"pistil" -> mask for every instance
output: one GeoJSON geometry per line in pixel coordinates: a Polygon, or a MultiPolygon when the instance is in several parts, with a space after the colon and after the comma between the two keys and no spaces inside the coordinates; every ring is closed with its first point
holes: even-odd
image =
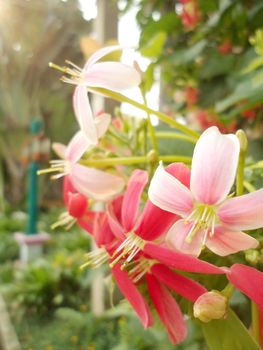
{"type": "Polygon", "coordinates": [[[205,230],[204,239],[205,242],[208,232],[212,238],[213,234],[214,235],[215,226],[217,221],[216,208],[212,206],[205,204],[199,204],[193,212],[185,219],[185,223],[188,224],[188,223],[192,223],[192,225],[191,229],[186,238],[186,243],[191,243],[196,234],[201,230],[205,230]]]}

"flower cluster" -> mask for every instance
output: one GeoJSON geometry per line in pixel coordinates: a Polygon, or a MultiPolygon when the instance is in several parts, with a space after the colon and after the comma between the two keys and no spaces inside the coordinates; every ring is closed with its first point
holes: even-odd
{"type": "MultiPolygon", "coordinates": [[[[168,165],[158,164],[158,160],[162,159],[157,149],[152,149],[154,157],[122,158],[116,163],[116,158],[112,158],[111,169],[101,170],[87,164],[87,160],[103,138],[110,124],[111,116],[105,113],[95,116],[90,106],[87,91],[111,96],[110,91],[118,92],[140,84],[140,75],[135,69],[118,62],[98,62],[102,57],[119,48],[115,46],[102,49],[92,55],[82,70],[70,62],[70,68],[58,68],[71,76],[62,78],[66,82],[76,84],[73,100],[74,109],[80,129],[73,137],[67,146],[54,143],[53,148],[62,160],[52,161],[50,171],[56,171],[55,179],[64,176],[63,196],[66,209],[54,226],[63,225],[69,228],[76,223],[91,235],[96,243],[97,249],[87,254],[87,261],[83,266],[97,267],[106,264],[120,290],[132,306],[146,329],[154,324],[153,308],[166,329],[172,343],[177,344],[184,340],[187,334],[186,321],[175,294],[194,304],[193,314],[203,322],[226,317],[230,295],[223,291],[210,291],[198,281],[200,274],[225,275],[230,285],[236,287],[255,302],[259,307],[263,307],[263,273],[251,267],[241,264],[234,264],[228,267],[219,266],[199,258],[201,253],[206,252],[223,257],[249,249],[255,249],[259,243],[257,239],[242,231],[257,229],[263,227],[263,189],[247,194],[235,196],[234,184],[240,157],[243,150],[238,137],[233,134],[222,135],[215,125],[207,129],[197,140],[194,149],[191,168],[180,162],[175,162],[168,165]],[[114,164],[131,164],[140,163],[143,158],[147,164],[148,169],[123,167],[113,168],[114,164]],[[99,211],[94,209],[94,202],[104,203],[99,211]]],[[[148,125],[152,138],[152,146],[156,145],[156,136],[149,119],[148,125]]],[[[119,127],[115,131],[122,133],[119,127]]]]}

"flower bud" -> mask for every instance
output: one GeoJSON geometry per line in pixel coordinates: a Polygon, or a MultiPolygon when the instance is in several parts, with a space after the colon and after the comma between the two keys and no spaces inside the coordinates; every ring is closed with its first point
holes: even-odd
{"type": "Polygon", "coordinates": [[[225,317],[226,315],[228,301],[226,297],[216,291],[211,291],[201,295],[196,301],[194,304],[193,312],[194,310],[194,316],[199,319],[203,322],[208,322],[214,319],[220,319],[225,317]]]}

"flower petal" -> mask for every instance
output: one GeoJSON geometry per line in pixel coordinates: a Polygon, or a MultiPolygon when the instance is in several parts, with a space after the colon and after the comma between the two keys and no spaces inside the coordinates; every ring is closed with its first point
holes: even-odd
{"type": "Polygon", "coordinates": [[[93,65],[87,70],[84,77],[85,83],[88,87],[97,87],[104,88],[109,90],[118,91],[122,91],[130,88],[139,85],[141,81],[140,75],[136,69],[124,64],[117,62],[101,62],[93,65]]]}
{"type": "Polygon", "coordinates": [[[143,239],[146,240],[154,240],[159,237],[163,234],[167,232],[170,227],[179,217],[174,214],[161,209],[156,206],[148,199],[145,206],[139,222],[136,229],[135,228],[135,233],[143,239]]]}
{"type": "Polygon", "coordinates": [[[263,306],[263,273],[254,268],[240,264],[235,264],[230,268],[230,272],[227,275],[228,280],[238,289],[246,295],[262,308],[263,306]]]}
{"type": "Polygon", "coordinates": [[[75,114],[81,130],[82,130],[91,144],[96,145],[98,142],[97,131],[95,125],[94,118],[87,93],[87,90],[85,86],[77,86],[75,89],[73,97],[73,105],[75,114]]]}
{"type": "Polygon", "coordinates": [[[217,127],[210,127],[203,133],[197,142],[194,151],[192,163],[191,180],[190,187],[197,201],[209,204],[216,204],[225,199],[233,184],[237,167],[240,147],[238,139],[234,134],[223,135],[220,133],[217,127]]]}
{"type": "Polygon", "coordinates": [[[149,188],[149,198],[154,204],[162,209],[173,213],[179,215],[183,216],[187,216],[191,211],[193,207],[193,200],[191,192],[182,183],[169,173],[160,165],[157,169],[154,175],[149,188]]]}
{"type": "Polygon", "coordinates": [[[68,145],[66,149],[65,156],[66,159],[69,160],[73,163],[75,163],[80,159],[83,154],[91,145],[85,134],[80,130],[73,136],[68,145]]]}
{"type": "Polygon", "coordinates": [[[173,290],[180,295],[189,300],[193,302],[197,300],[199,296],[206,292],[207,292],[206,288],[197,282],[189,278],[179,274],[171,270],[167,266],[160,264],[155,264],[151,269],[151,273],[161,282],[165,284],[165,285],[173,290]]]}
{"type": "Polygon", "coordinates": [[[109,225],[108,220],[106,213],[98,212],[96,212],[96,216],[94,220],[93,229],[93,235],[97,246],[100,247],[112,243],[115,238],[115,237],[109,225]]]}
{"type": "Polygon", "coordinates": [[[98,138],[99,138],[103,137],[107,130],[111,121],[111,115],[106,113],[103,113],[95,117],[95,120],[94,120],[97,132],[97,134],[98,138]]]}
{"type": "Polygon", "coordinates": [[[165,265],[172,267],[179,270],[191,272],[213,274],[225,274],[225,267],[218,267],[207,262],[198,259],[190,255],[187,255],[180,252],[174,251],[166,247],[162,246],[149,242],[147,242],[144,247],[143,250],[144,253],[157,260],[165,265]]]}
{"type": "Polygon", "coordinates": [[[254,192],[241,196],[230,199],[221,205],[218,211],[218,216],[223,225],[228,227],[233,230],[250,230],[259,228],[263,226],[263,188],[254,192]]]}
{"type": "Polygon", "coordinates": [[[70,180],[70,178],[67,174],[63,179],[63,199],[66,206],[68,205],[69,197],[70,197],[70,193],[75,193],[77,192],[72,183],[70,180]]]}
{"type": "Polygon", "coordinates": [[[165,169],[168,173],[172,175],[178,180],[185,186],[188,188],[190,188],[190,182],[191,172],[189,168],[183,163],[177,162],[179,163],[173,163],[167,166],[165,169]]]}
{"type": "Polygon", "coordinates": [[[123,189],[124,185],[123,179],[117,176],[101,171],[97,169],[91,168],[86,167],[79,164],[71,164],[70,178],[76,190],[88,197],[103,201],[107,200],[111,197],[115,195],[123,189]]]}
{"type": "Polygon", "coordinates": [[[122,224],[126,231],[130,231],[134,227],[138,214],[139,207],[141,195],[148,181],[148,173],[145,171],[136,169],[138,170],[134,170],[129,180],[126,191],[124,195],[122,207],[122,224]]]}
{"type": "Polygon", "coordinates": [[[176,301],[165,287],[159,283],[157,279],[151,274],[147,274],[146,279],[149,293],[156,310],[168,333],[169,337],[171,341],[174,345],[179,343],[183,341],[186,337],[187,333],[187,328],[181,311],[176,301]]]}
{"type": "Polygon", "coordinates": [[[116,237],[119,238],[123,239],[125,238],[124,233],[125,235],[124,229],[121,223],[121,210],[122,206],[123,196],[117,196],[119,197],[115,198],[108,204],[107,209],[107,215],[109,224],[111,229],[116,237]]]}
{"type": "Polygon", "coordinates": [[[153,319],[148,305],[143,297],[135,286],[130,279],[127,272],[120,269],[120,264],[116,264],[112,269],[112,273],[119,288],[122,293],[126,298],[134,309],[143,324],[144,328],[147,328],[151,326],[153,322],[153,319]]]}
{"type": "Polygon", "coordinates": [[[242,232],[231,231],[224,227],[220,226],[215,229],[215,233],[212,237],[208,236],[206,242],[207,247],[216,254],[221,256],[225,256],[244,250],[255,248],[258,246],[259,242],[254,238],[242,232]]]}
{"type": "Polygon", "coordinates": [[[196,232],[190,243],[187,242],[187,237],[193,227],[193,222],[187,223],[183,220],[179,220],[172,226],[168,232],[166,237],[166,241],[168,246],[177,250],[183,253],[192,255],[197,257],[200,255],[205,238],[206,233],[204,229],[201,229],[196,232]]]}
{"type": "Polygon", "coordinates": [[[114,45],[110,46],[104,47],[98,50],[93,54],[90,57],[85,64],[83,70],[85,71],[91,66],[103,57],[111,53],[112,52],[119,50],[123,50],[121,49],[123,48],[118,45],[114,45]]]}
{"type": "Polygon", "coordinates": [[[65,155],[67,147],[66,145],[59,143],[52,143],[52,148],[55,153],[62,159],[66,158],[65,157],[65,155]]]}

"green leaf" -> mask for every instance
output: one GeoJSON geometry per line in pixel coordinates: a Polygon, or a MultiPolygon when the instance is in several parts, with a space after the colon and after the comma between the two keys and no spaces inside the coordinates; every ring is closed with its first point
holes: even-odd
{"type": "Polygon", "coordinates": [[[158,21],[154,21],[154,20],[151,21],[143,28],[140,39],[140,46],[143,46],[147,44],[151,39],[153,37],[157,34],[162,31],[168,34],[172,34],[176,32],[181,25],[181,21],[179,17],[175,13],[171,12],[169,12],[161,17],[158,21]]]}
{"type": "Polygon", "coordinates": [[[161,31],[160,31],[153,37],[152,38],[145,46],[140,49],[140,52],[146,57],[153,58],[157,58],[161,53],[163,49],[163,47],[166,41],[167,35],[165,32],[161,31]]]}
{"type": "Polygon", "coordinates": [[[231,309],[229,309],[227,318],[223,320],[213,320],[206,324],[204,322],[202,325],[204,336],[208,345],[211,350],[260,350],[258,345],[249,333],[243,324],[236,315],[231,309]]]}
{"type": "Polygon", "coordinates": [[[235,91],[230,95],[226,98],[220,101],[216,105],[216,111],[220,113],[238,102],[245,99],[246,100],[253,101],[254,103],[262,101],[263,83],[263,70],[261,69],[256,72],[253,76],[249,77],[245,81],[241,81],[236,87],[235,91]]]}
{"type": "Polygon", "coordinates": [[[254,58],[244,70],[242,73],[245,74],[249,73],[255,70],[263,65],[263,57],[259,56],[261,57],[258,57],[254,58]]]}
{"type": "Polygon", "coordinates": [[[144,93],[146,93],[151,90],[152,86],[154,82],[154,65],[152,62],[147,68],[143,75],[142,85],[142,89],[144,93]]]}
{"type": "Polygon", "coordinates": [[[226,74],[232,71],[234,67],[235,61],[235,56],[233,55],[227,55],[223,56],[220,54],[215,50],[211,51],[209,55],[207,55],[206,60],[205,60],[200,72],[200,77],[203,79],[211,79],[218,76],[226,74]]]}
{"type": "Polygon", "coordinates": [[[202,40],[198,42],[190,47],[186,49],[177,49],[174,55],[171,55],[171,60],[177,64],[178,65],[189,63],[193,61],[201,54],[205,47],[207,43],[206,40],[202,40]]]}

